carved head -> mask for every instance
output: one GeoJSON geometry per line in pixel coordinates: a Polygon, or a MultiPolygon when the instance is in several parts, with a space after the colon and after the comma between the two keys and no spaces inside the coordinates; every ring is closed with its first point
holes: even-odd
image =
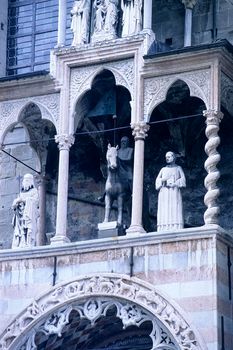
{"type": "Polygon", "coordinates": [[[167,152],[165,156],[167,164],[175,164],[176,158],[176,156],[174,152],[170,151],[168,152],[167,152]]]}
{"type": "Polygon", "coordinates": [[[22,188],[24,191],[28,191],[30,189],[34,187],[34,178],[32,174],[25,174],[23,178],[22,184],[22,188]]]}
{"type": "Polygon", "coordinates": [[[129,138],[127,136],[123,136],[121,139],[121,148],[127,148],[129,145],[129,138]]]}

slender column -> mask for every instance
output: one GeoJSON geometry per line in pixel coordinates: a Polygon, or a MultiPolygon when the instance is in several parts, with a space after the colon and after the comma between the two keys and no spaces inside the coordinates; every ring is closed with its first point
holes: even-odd
{"type": "Polygon", "coordinates": [[[46,183],[45,176],[41,175],[37,177],[36,176],[37,180],[39,196],[39,216],[40,214],[39,221],[38,234],[36,238],[36,245],[39,246],[44,245],[45,243],[45,229],[46,209],[46,183]]]}
{"type": "Polygon", "coordinates": [[[144,122],[139,123],[131,124],[133,131],[132,133],[135,138],[134,161],[133,189],[132,200],[132,208],[131,225],[127,231],[127,235],[131,234],[142,233],[146,233],[142,225],[142,220],[143,198],[143,189],[144,167],[144,142],[147,135],[147,131],[149,130],[149,126],[144,122]]]}
{"type": "Polygon", "coordinates": [[[67,4],[67,0],[59,0],[59,4],[58,21],[58,34],[57,43],[57,47],[60,47],[65,46],[66,32],[66,22],[67,4]]]}
{"type": "Polygon", "coordinates": [[[205,132],[208,140],[205,146],[205,151],[208,156],[204,166],[208,174],[205,179],[204,183],[207,190],[207,192],[204,198],[204,202],[207,207],[207,209],[204,214],[204,219],[205,225],[218,225],[218,221],[219,207],[217,204],[217,199],[219,195],[219,189],[216,184],[220,176],[220,172],[218,170],[216,166],[220,160],[220,155],[217,151],[217,147],[219,146],[220,142],[220,138],[218,135],[219,128],[219,124],[223,116],[223,114],[219,111],[212,110],[208,110],[203,112],[203,113],[206,118],[206,130],[205,132]]]}
{"type": "Polygon", "coordinates": [[[59,161],[58,184],[57,208],[56,229],[56,234],[51,240],[51,245],[67,243],[70,241],[67,237],[67,214],[68,192],[68,186],[69,164],[69,151],[71,146],[74,142],[74,137],[71,135],[64,134],[62,135],[56,135],[55,140],[58,144],[59,150],[59,161]]]}
{"type": "Polygon", "coordinates": [[[192,16],[193,8],[195,5],[197,1],[198,0],[181,0],[185,7],[185,20],[184,39],[184,47],[191,46],[192,32],[192,16]]]}
{"type": "Polygon", "coordinates": [[[152,0],[144,0],[144,5],[143,22],[143,29],[152,29],[152,0]]]}

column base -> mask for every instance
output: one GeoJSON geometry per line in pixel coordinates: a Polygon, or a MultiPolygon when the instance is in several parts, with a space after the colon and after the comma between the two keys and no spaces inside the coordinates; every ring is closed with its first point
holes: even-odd
{"type": "Polygon", "coordinates": [[[131,225],[126,231],[126,236],[134,236],[139,235],[147,233],[146,232],[142,226],[143,225],[131,225]]]}
{"type": "Polygon", "coordinates": [[[55,236],[51,238],[50,243],[51,241],[50,245],[61,245],[65,244],[70,243],[70,241],[68,237],[61,235],[55,235],[55,236]]]}

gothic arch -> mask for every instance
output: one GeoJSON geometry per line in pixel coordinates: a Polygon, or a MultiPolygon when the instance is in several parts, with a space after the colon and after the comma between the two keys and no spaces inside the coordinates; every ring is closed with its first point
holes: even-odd
{"type": "Polygon", "coordinates": [[[200,98],[203,102],[208,110],[210,103],[210,71],[201,71],[199,72],[189,73],[185,73],[163,77],[149,78],[145,79],[144,86],[144,121],[149,122],[151,115],[153,111],[158,105],[166,100],[167,93],[170,88],[176,81],[180,80],[187,84],[190,91],[190,96],[200,98]]]}
{"type": "Polygon", "coordinates": [[[0,138],[0,143],[2,143],[5,135],[7,131],[13,125],[20,121],[20,116],[22,112],[25,108],[32,103],[36,105],[40,110],[42,119],[46,119],[50,121],[54,125],[57,131],[59,115],[59,110],[58,95],[49,95],[47,96],[43,96],[28,98],[26,99],[16,100],[0,103],[0,112],[2,117],[0,120],[0,131],[1,129],[0,138]]]}
{"type": "MultiPolygon", "coordinates": [[[[142,319],[142,313],[148,321],[148,316],[153,322],[153,329],[159,333],[158,324],[168,336],[174,342],[175,346],[171,347],[167,345],[163,349],[186,350],[208,350],[196,330],[187,320],[178,306],[174,303],[169,301],[151,285],[136,278],[131,278],[125,275],[109,274],[102,274],[97,276],[93,275],[83,277],[79,277],[75,280],[60,284],[49,291],[37,299],[26,309],[10,324],[0,338],[0,349],[5,350],[14,350],[19,349],[23,344],[28,349],[36,349],[34,338],[37,331],[41,331],[48,334],[54,334],[61,335],[62,329],[69,321],[69,315],[72,308],[76,308],[78,312],[82,313],[81,317],[87,317],[90,321],[94,322],[100,315],[104,315],[103,305],[113,304],[117,307],[118,315],[121,319],[124,326],[134,323],[136,326],[142,319]],[[80,304],[85,305],[78,309],[80,304]],[[133,312],[127,312],[133,309],[133,312]]],[[[159,344],[153,341],[153,349],[160,349],[159,344]]]]}
{"type": "MultiPolygon", "coordinates": [[[[103,64],[102,66],[97,65],[75,69],[71,70],[70,95],[70,114],[71,118],[74,118],[76,106],[81,97],[85,95],[85,93],[91,90],[92,84],[96,76],[105,70],[110,71],[113,75],[115,79],[116,85],[125,87],[130,93],[133,97],[133,88],[134,82],[133,73],[134,63],[131,59],[117,62],[103,64]]],[[[70,124],[73,125],[73,122],[70,124]]]]}

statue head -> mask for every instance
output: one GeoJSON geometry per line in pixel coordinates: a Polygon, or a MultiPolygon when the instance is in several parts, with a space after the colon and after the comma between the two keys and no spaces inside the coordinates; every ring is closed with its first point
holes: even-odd
{"type": "Polygon", "coordinates": [[[22,184],[22,188],[24,191],[28,191],[30,189],[34,187],[34,178],[32,174],[25,174],[23,178],[22,184]]]}
{"type": "Polygon", "coordinates": [[[127,136],[123,136],[121,139],[121,148],[127,148],[129,145],[129,138],[127,136]]]}
{"type": "Polygon", "coordinates": [[[170,151],[168,152],[167,152],[165,156],[167,164],[174,164],[176,160],[176,156],[174,152],[170,151]]]}

